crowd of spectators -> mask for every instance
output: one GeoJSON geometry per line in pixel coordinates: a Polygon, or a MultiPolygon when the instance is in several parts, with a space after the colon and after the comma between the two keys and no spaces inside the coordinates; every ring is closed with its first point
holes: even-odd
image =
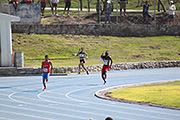
{"type": "MultiPolygon", "coordinates": [[[[113,0],[104,0],[106,1],[100,0],[102,1],[104,5],[103,7],[103,11],[101,11],[101,13],[102,15],[104,11],[105,13],[105,23],[107,23],[107,20],[110,24],[111,20],[111,13],[113,10],[113,0]]],[[[152,17],[149,12],[149,7],[153,6],[150,0],[142,0],[141,5],[143,7],[143,11],[142,13],[144,22],[145,22],[149,23],[152,19],[152,17]]],[[[173,1],[169,1],[168,9],[169,17],[169,24],[174,24],[175,18],[175,14],[176,8],[173,1]]],[[[50,4],[52,13],[52,16],[60,17],[59,16],[57,12],[57,7],[59,0],[50,0],[50,4]]],[[[128,0],[119,0],[120,8],[120,16],[122,16],[122,11],[124,8],[124,15],[126,18],[126,4],[128,4],[128,0]]],[[[69,12],[71,5],[71,0],[64,0],[65,4],[64,10],[63,12],[63,16],[65,16],[65,12],[67,11],[67,16],[69,16],[69,12]]],[[[41,0],[41,15],[44,16],[44,12],[46,5],[47,0],[41,0]]],[[[18,4],[18,0],[10,0],[9,3],[12,3],[15,10],[15,12],[17,12],[18,4]]],[[[21,0],[20,4],[21,3],[32,3],[33,0],[21,0]]]]}

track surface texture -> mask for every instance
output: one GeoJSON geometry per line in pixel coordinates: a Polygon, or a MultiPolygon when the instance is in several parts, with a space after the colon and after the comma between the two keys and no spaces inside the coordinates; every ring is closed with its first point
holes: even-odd
{"type": "Polygon", "coordinates": [[[79,75],[75,74],[71,74],[66,76],[50,76],[46,91],[42,91],[42,76],[22,76],[0,77],[0,120],[61,120],[88,120],[92,117],[92,120],[103,120],[109,116],[113,118],[113,120],[180,120],[180,111],[162,108],[153,107],[144,105],[132,104],[125,103],[106,100],[100,99],[94,96],[96,91],[107,88],[120,85],[125,85],[142,83],[153,82],[168,80],[176,80],[180,79],[180,68],[165,68],[163,69],[151,69],[135,70],[113,71],[108,71],[107,85],[103,85],[103,82],[101,78],[100,72],[92,73],[91,72],[89,76],[84,73],[79,75]]]}

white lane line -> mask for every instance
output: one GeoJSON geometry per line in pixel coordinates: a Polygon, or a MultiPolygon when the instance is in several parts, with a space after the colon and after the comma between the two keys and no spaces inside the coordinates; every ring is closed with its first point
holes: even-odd
{"type": "Polygon", "coordinates": [[[7,118],[3,117],[0,117],[1,120],[16,120],[14,119],[9,118],[5,117],[7,118]]]}
{"type": "MultiPolygon", "coordinates": [[[[124,109],[137,110],[135,111],[139,110],[137,111],[149,112],[153,113],[166,115],[175,116],[180,116],[180,114],[168,113],[161,112],[157,111],[153,111],[142,109],[134,108],[130,107],[118,106],[114,104],[115,105],[107,104],[106,104],[94,102],[87,101],[86,103],[95,104],[103,106],[114,107],[115,108],[124,109]]],[[[47,98],[56,99],[63,100],[67,100],[65,99],[60,97],[46,96],[47,98]]],[[[91,99],[94,100],[94,99],[86,97],[79,96],[73,95],[70,96],[75,96],[81,98],[91,99]]],[[[57,93],[59,95],[63,95],[65,94],[57,93]]],[[[48,92],[52,93],[56,94],[53,92],[48,91],[48,92]]],[[[80,101],[83,102],[85,101],[80,101]]],[[[114,103],[116,103],[115,101],[114,103]]]]}
{"type": "MultiPolygon", "coordinates": [[[[0,106],[2,106],[12,108],[25,110],[34,112],[38,112],[47,114],[51,114],[60,116],[64,116],[74,118],[82,119],[83,120],[87,120],[88,118],[76,116],[71,115],[67,114],[69,115],[58,113],[57,113],[49,111],[36,110],[36,109],[25,108],[23,107],[24,108],[20,107],[14,106],[2,104],[0,104],[0,106]]],[[[57,120],[55,119],[49,118],[45,118],[51,120],[57,120]]],[[[36,115],[37,118],[43,118],[41,117],[36,115]]],[[[25,113],[24,115],[26,115],[25,113]]]]}
{"type": "MultiPolygon", "coordinates": [[[[52,103],[66,105],[70,106],[74,106],[78,108],[78,107],[91,109],[94,110],[96,109],[102,111],[102,110],[107,111],[103,109],[98,109],[94,107],[81,106],[78,104],[73,104],[61,102],[54,101],[45,99],[39,96],[42,94],[38,94],[38,98],[44,101],[46,101],[52,103]]],[[[86,113],[87,114],[91,114],[104,117],[105,115],[104,114],[100,114],[96,112],[96,113],[82,111],[80,110],[76,110],[78,109],[74,110],[70,109],[62,108],[62,110],[67,110],[75,112],[86,113]]],[[[115,118],[129,120],[133,120],[133,119],[121,117],[117,116],[119,117],[115,116],[113,117],[115,118]]],[[[120,113],[124,113],[122,112],[117,112],[120,113]]],[[[113,111],[108,110],[111,112],[113,111]]],[[[95,120],[94,118],[93,120],[95,120]]]]}
{"type": "MultiPolygon", "coordinates": [[[[170,119],[159,117],[152,116],[140,114],[131,113],[127,112],[119,111],[111,110],[99,108],[87,106],[83,106],[74,104],[67,103],[63,103],[63,104],[73,106],[86,108],[91,109],[103,111],[106,111],[120,114],[123,113],[121,114],[125,114],[137,116],[143,117],[141,116],[147,117],[159,119],[165,119],[170,120],[170,119]]],[[[40,97],[41,93],[39,96],[41,100],[42,99],[44,101],[50,102],[53,103],[57,103],[55,104],[59,103],[57,104],[62,104],[62,102],[59,102],[50,100],[44,99],[40,97]]]]}
{"type": "MultiPolygon", "coordinates": [[[[147,110],[139,109],[128,107],[118,106],[107,104],[92,102],[79,100],[72,98],[71,98],[68,96],[70,99],[73,99],[80,102],[84,102],[87,103],[100,105],[113,107],[127,109],[136,110],[148,112],[154,113],[165,114],[165,113],[152,111],[147,110]]],[[[16,101],[14,102],[19,102],[14,99],[11,99],[11,96],[17,93],[16,91],[15,93],[13,93],[8,96],[10,99],[16,101]]],[[[76,91],[83,90],[85,90],[83,89],[77,89],[79,90],[75,90],[68,93],[65,95],[68,95],[76,91]]],[[[180,116],[179,114],[170,114],[166,113],[166,114],[167,116],[167,114],[173,116],[171,115],[180,116]]],[[[43,93],[45,92],[41,92],[41,93],[37,95],[38,97],[43,93]]],[[[85,89],[89,89],[90,88],[85,88],[85,89]]],[[[59,94],[61,93],[56,93],[59,94]]],[[[63,95],[65,94],[60,94],[63,95]]],[[[49,90],[48,92],[50,92],[49,90]]],[[[49,97],[48,95],[47,97],[49,97]]],[[[58,97],[57,99],[59,99],[58,97]]]]}
{"type": "MultiPolygon", "coordinates": [[[[51,108],[53,108],[61,110],[65,110],[75,112],[84,113],[89,114],[93,114],[91,112],[87,112],[76,110],[69,109],[56,107],[52,107],[47,105],[43,105],[31,103],[17,100],[13,98],[12,99],[12,95],[16,94],[18,92],[14,92],[16,93],[13,93],[10,95],[9,96],[10,99],[16,102],[25,104],[29,104],[30,105],[43,107],[48,108],[46,107],[51,108]]],[[[47,112],[47,113],[59,115],[69,117],[81,119],[83,119],[87,120],[88,118],[77,116],[75,116],[68,114],[69,115],[65,114],[51,112],[47,112]]],[[[104,114],[98,114],[96,115],[104,116],[104,114]]],[[[25,99],[29,99],[34,100],[32,98],[27,98],[25,99]]],[[[36,101],[39,99],[34,99],[36,101]]],[[[42,112],[44,111],[40,111],[38,112],[42,112]]],[[[46,113],[45,110],[44,112],[46,113]]],[[[21,96],[20,98],[22,98],[21,96]]],[[[21,109],[23,109],[22,107],[21,109]]],[[[95,118],[94,120],[96,120],[95,118]]]]}
{"type": "MultiPolygon", "coordinates": [[[[16,102],[24,104],[32,105],[38,107],[36,106],[47,108],[51,108],[59,110],[65,110],[73,112],[76,112],[88,114],[92,114],[92,112],[88,112],[77,110],[78,109],[74,110],[65,108],[52,106],[47,105],[43,105],[32,103],[27,102],[19,101],[16,100],[16,102]]],[[[96,115],[104,117],[104,114],[99,114],[93,113],[93,115],[96,115]]],[[[6,100],[8,99],[4,99],[0,98],[0,100],[8,101],[6,100]]],[[[32,99],[31,97],[31,100],[39,101],[36,99],[32,99]]],[[[95,120],[97,119],[92,119],[95,120]]],[[[86,119],[88,119],[87,117],[86,119]]],[[[69,116],[69,115],[68,114],[68,116],[69,116]]]]}
{"type": "MultiPolygon", "coordinates": [[[[80,99],[81,100],[70,97],[70,93],[71,94],[75,92],[80,91],[87,89],[90,89],[88,88],[84,88],[82,89],[78,89],[71,91],[66,94],[66,97],[72,100],[79,102],[81,102],[93,104],[100,105],[113,107],[122,108],[134,110],[144,111],[154,113],[158,113],[168,115],[166,114],[171,115],[173,115],[180,116],[180,114],[172,114],[159,112],[157,111],[158,112],[149,110],[139,109],[133,108],[120,106],[107,104],[100,103],[88,101],[86,100],[87,101],[80,99]]],[[[72,94],[71,96],[73,96],[72,94]]],[[[76,96],[75,94],[74,96],[76,96]]]]}
{"type": "Polygon", "coordinates": [[[46,119],[51,120],[58,120],[56,119],[47,118],[43,117],[40,117],[36,115],[37,116],[33,115],[25,114],[16,112],[12,112],[3,110],[0,110],[0,112],[11,114],[23,116],[34,118],[39,119],[43,119],[48,120],[46,119]]]}

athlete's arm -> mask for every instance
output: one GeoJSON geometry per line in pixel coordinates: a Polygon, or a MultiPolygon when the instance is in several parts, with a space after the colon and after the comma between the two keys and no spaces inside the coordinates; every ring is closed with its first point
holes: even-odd
{"type": "Polygon", "coordinates": [[[102,52],[101,58],[103,59],[104,52],[103,54],[102,52]]]}
{"type": "Polygon", "coordinates": [[[88,59],[88,55],[85,51],[86,57],[86,59],[88,59]]]}
{"type": "Polygon", "coordinates": [[[76,56],[80,55],[79,54],[79,52],[78,52],[76,56]]]}
{"type": "Polygon", "coordinates": [[[42,70],[44,68],[43,61],[41,66],[42,70]]]}
{"type": "Polygon", "coordinates": [[[51,66],[51,70],[50,74],[54,73],[53,72],[53,66],[52,62],[49,62],[49,63],[51,66]]]}
{"type": "Polygon", "coordinates": [[[111,62],[110,67],[111,69],[113,61],[111,58],[112,57],[109,57],[111,62]]]}

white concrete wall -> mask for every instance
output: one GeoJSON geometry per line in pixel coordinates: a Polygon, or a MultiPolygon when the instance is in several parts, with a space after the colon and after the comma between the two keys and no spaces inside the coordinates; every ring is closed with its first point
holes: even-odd
{"type": "MultiPolygon", "coordinates": [[[[1,29],[0,30],[0,67],[1,65],[1,29]]],[[[1,24],[0,23],[0,28],[1,28],[1,24]]]]}
{"type": "Polygon", "coordinates": [[[13,15],[18,16],[22,19],[18,22],[17,21],[14,23],[21,23],[26,24],[24,23],[33,24],[40,24],[41,22],[41,14],[40,7],[40,3],[22,4],[20,2],[18,5],[17,11],[16,13],[12,4],[9,4],[9,7],[10,15],[13,15]]]}
{"type": "Polygon", "coordinates": [[[12,34],[11,25],[11,21],[20,21],[20,18],[18,17],[6,14],[0,13],[0,44],[1,48],[0,46],[1,51],[0,58],[1,59],[0,62],[0,66],[3,67],[12,67],[12,34]]]}
{"type": "Polygon", "coordinates": [[[0,38],[1,50],[1,66],[4,67],[12,66],[12,39],[11,35],[12,37],[11,30],[11,21],[10,21],[6,19],[1,19],[0,22],[0,33],[1,31],[0,35],[1,34],[0,38]]]}

